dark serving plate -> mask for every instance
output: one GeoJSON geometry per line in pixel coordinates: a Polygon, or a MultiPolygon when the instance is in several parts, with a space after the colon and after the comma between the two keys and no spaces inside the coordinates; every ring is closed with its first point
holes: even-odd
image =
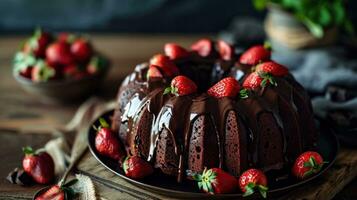
{"type": "MultiPolygon", "coordinates": [[[[90,129],[88,136],[88,140],[89,148],[94,157],[105,167],[120,177],[131,183],[144,189],[171,197],[182,198],[215,198],[219,199],[224,198],[232,199],[243,198],[241,193],[232,194],[210,195],[205,194],[199,191],[195,182],[187,180],[182,183],[177,183],[175,177],[170,177],[165,175],[158,170],[151,176],[139,181],[138,180],[134,180],[125,176],[123,171],[117,162],[99,155],[95,148],[95,129],[90,129]]],[[[328,163],[324,165],[321,171],[313,176],[305,180],[299,181],[292,177],[287,177],[277,180],[276,174],[272,175],[268,175],[269,181],[269,187],[268,196],[273,197],[282,194],[287,191],[295,188],[311,181],[319,177],[331,167],[335,161],[339,147],[339,144],[337,139],[330,128],[325,123],[321,123],[320,126],[321,134],[318,143],[317,150],[328,163]]],[[[112,113],[112,111],[101,115],[108,120],[109,120],[112,113]]],[[[95,127],[99,125],[98,120],[94,122],[95,127]]],[[[253,195],[250,198],[258,197],[253,195]]]]}

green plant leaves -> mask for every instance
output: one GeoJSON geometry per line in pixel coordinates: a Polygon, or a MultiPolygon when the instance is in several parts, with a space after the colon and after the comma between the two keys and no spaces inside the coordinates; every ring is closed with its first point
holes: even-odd
{"type": "Polygon", "coordinates": [[[266,6],[267,0],[253,0],[253,4],[256,9],[258,10],[262,10],[266,8],[266,6]]]}

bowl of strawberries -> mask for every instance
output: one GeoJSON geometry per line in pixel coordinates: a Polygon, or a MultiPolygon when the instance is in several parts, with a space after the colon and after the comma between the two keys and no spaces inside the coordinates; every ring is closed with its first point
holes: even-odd
{"type": "Polygon", "coordinates": [[[25,41],[19,51],[15,54],[13,62],[13,73],[14,77],[26,91],[38,97],[41,101],[50,102],[70,102],[82,99],[94,92],[99,87],[107,72],[109,67],[109,60],[95,50],[88,38],[78,35],[67,33],[52,34],[37,28],[32,36],[25,41]]]}

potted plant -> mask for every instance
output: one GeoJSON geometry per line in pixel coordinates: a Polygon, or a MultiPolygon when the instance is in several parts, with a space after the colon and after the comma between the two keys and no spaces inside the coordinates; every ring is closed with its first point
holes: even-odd
{"type": "Polygon", "coordinates": [[[344,0],[253,0],[254,7],[258,10],[268,9],[268,11],[264,26],[266,32],[273,45],[278,44],[289,48],[296,49],[321,45],[331,44],[335,42],[340,31],[341,30],[345,31],[350,34],[352,34],[354,30],[351,22],[347,17],[345,4],[344,0]]]}

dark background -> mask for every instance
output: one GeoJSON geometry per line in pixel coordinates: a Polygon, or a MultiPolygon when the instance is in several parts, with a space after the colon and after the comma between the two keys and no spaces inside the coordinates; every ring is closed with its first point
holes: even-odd
{"type": "MultiPolygon", "coordinates": [[[[148,33],[180,33],[217,32],[227,27],[233,18],[237,16],[249,16],[260,19],[264,18],[264,12],[259,12],[254,9],[250,0],[0,0],[0,34],[18,33],[31,32],[37,25],[53,31],[74,31],[107,32],[148,33]]],[[[348,8],[352,21],[356,23],[357,15],[357,5],[357,1],[350,0],[348,8]]]]}

